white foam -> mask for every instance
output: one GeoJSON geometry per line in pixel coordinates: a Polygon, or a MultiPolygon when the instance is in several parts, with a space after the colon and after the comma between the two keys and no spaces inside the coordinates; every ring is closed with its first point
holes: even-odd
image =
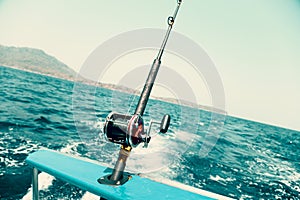
{"type": "Polygon", "coordinates": [[[222,182],[227,183],[228,182],[235,181],[235,179],[233,178],[228,177],[226,178],[220,177],[219,175],[213,176],[211,174],[209,178],[214,181],[218,182],[222,182]]]}
{"type": "MultiPolygon", "coordinates": [[[[50,187],[55,179],[54,177],[44,172],[43,172],[38,175],[38,185],[39,191],[42,190],[44,190],[50,187]]],[[[69,144],[65,147],[60,150],[60,152],[73,154],[73,155],[77,153],[73,150],[78,144],[80,144],[79,142],[75,142],[71,144],[69,144]]],[[[22,199],[23,200],[31,200],[32,198],[32,185],[28,190],[26,194],[22,199]]]]}
{"type": "Polygon", "coordinates": [[[217,175],[215,177],[211,175],[210,176],[209,178],[214,181],[218,182],[223,181],[225,181],[225,179],[217,175]]]}
{"type": "Polygon", "coordinates": [[[293,164],[287,161],[282,161],[280,158],[280,154],[272,152],[271,150],[267,149],[253,149],[256,150],[259,154],[257,155],[263,155],[263,157],[259,158],[260,157],[255,158],[254,161],[245,162],[249,165],[249,168],[250,172],[256,173],[258,176],[258,181],[265,182],[267,176],[267,179],[275,179],[279,182],[298,192],[300,192],[300,190],[299,186],[293,184],[298,182],[300,178],[300,173],[298,172],[293,164]]]}
{"type": "Polygon", "coordinates": [[[159,134],[152,138],[148,148],[143,148],[142,145],[132,150],[130,157],[131,158],[127,161],[126,170],[135,173],[152,173],[156,171],[160,171],[165,168],[167,168],[179,158],[187,149],[191,144],[197,135],[190,133],[181,131],[176,133],[173,135],[167,135],[169,134],[163,135],[159,134]]]}
{"type": "Polygon", "coordinates": [[[23,160],[16,160],[16,158],[11,156],[11,155],[24,154],[28,154],[28,152],[31,152],[37,149],[37,145],[30,140],[26,140],[26,141],[27,142],[23,142],[17,143],[17,140],[23,140],[25,141],[23,138],[17,138],[16,140],[12,134],[5,132],[0,132],[0,153],[8,156],[2,157],[0,158],[0,162],[4,162],[6,167],[18,167],[24,165],[24,164],[23,160]],[[11,142],[16,143],[18,144],[14,144],[14,147],[9,148],[11,143],[11,142]],[[4,148],[4,147],[8,147],[8,148],[4,148]]]}
{"type": "Polygon", "coordinates": [[[75,142],[71,144],[69,144],[65,147],[60,150],[60,152],[65,153],[71,154],[74,155],[80,156],[80,154],[74,149],[79,145],[83,143],[80,142],[75,142]]]}
{"type": "MultiPolygon", "coordinates": [[[[48,187],[52,185],[52,183],[55,178],[52,176],[46,173],[43,172],[38,175],[38,186],[39,190],[44,190],[48,188],[48,187]]],[[[27,194],[21,199],[23,200],[31,200],[32,198],[32,188],[31,186],[28,190],[27,194]]]]}
{"type": "Polygon", "coordinates": [[[206,125],[202,122],[197,123],[201,126],[202,126],[206,125]]]}
{"type": "Polygon", "coordinates": [[[99,200],[100,197],[89,192],[86,192],[81,199],[84,200],[99,200]]]}

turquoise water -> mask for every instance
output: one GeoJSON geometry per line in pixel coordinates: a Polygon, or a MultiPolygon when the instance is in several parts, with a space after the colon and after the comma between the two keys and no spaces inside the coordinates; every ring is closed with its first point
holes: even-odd
{"type": "MultiPolygon", "coordinates": [[[[144,116],[146,122],[151,118],[160,119],[163,114],[169,113],[172,119],[169,133],[165,135],[155,135],[149,145],[148,149],[138,148],[133,151],[128,161],[127,171],[146,173],[148,176],[169,178],[192,186],[239,199],[300,199],[300,133],[295,131],[228,116],[224,116],[224,123],[213,123],[214,114],[204,111],[154,100],[150,100],[144,116]],[[211,141],[208,136],[214,128],[218,129],[217,141],[207,155],[203,155],[201,149],[211,141]]],[[[46,148],[94,159],[112,166],[116,159],[119,147],[105,140],[102,133],[103,120],[112,110],[124,113],[133,113],[137,100],[135,96],[131,95],[59,79],[4,67],[0,67],[0,191],[0,199],[22,199],[31,187],[31,170],[24,161],[28,154],[42,148],[46,148]]],[[[62,181],[46,176],[40,176],[41,181],[44,185],[41,191],[41,199],[82,199],[86,192],[62,181]]]]}

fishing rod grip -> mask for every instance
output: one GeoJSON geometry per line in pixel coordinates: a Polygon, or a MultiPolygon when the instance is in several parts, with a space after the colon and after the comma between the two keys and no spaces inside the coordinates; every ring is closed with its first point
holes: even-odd
{"type": "Polygon", "coordinates": [[[155,59],[153,63],[147,79],[145,84],[141,95],[137,106],[135,112],[135,114],[138,114],[142,116],[146,107],[150,94],[156,78],[161,62],[159,59],[155,59]]]}

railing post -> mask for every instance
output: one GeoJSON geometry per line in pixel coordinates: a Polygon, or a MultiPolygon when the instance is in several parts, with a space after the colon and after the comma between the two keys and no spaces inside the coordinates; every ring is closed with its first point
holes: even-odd
{"type": "Polygon", "coordinates": [[[33,169],[32,184],[32,199],[35,200],[39,200],[39,196],[38,181],[38,169],[34,167],[33,169]]]}

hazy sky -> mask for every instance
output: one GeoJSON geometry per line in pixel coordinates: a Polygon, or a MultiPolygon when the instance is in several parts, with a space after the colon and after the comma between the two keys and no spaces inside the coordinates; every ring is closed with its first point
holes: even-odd
{"type": "MultiPolygon", "coordinates": [[[[225,91],[226,101],[226,111],[231,115],[294,129],[300,130],[300,0],[185,0],[183,4],[175,24],[174,30],[190,38],[203,47],[214,62],[222,80],[225,91]]],[[[166,28],[166,18],[173,13],[177,0],[111,0],[107,1],[97,0],[0,0],[0,44],[11,46],[24,46],[42,49],[47,53],[54,56],[72,68],[78,71],[90,53],[103,42],[120,33],[141,28],[166,28]]]]}

